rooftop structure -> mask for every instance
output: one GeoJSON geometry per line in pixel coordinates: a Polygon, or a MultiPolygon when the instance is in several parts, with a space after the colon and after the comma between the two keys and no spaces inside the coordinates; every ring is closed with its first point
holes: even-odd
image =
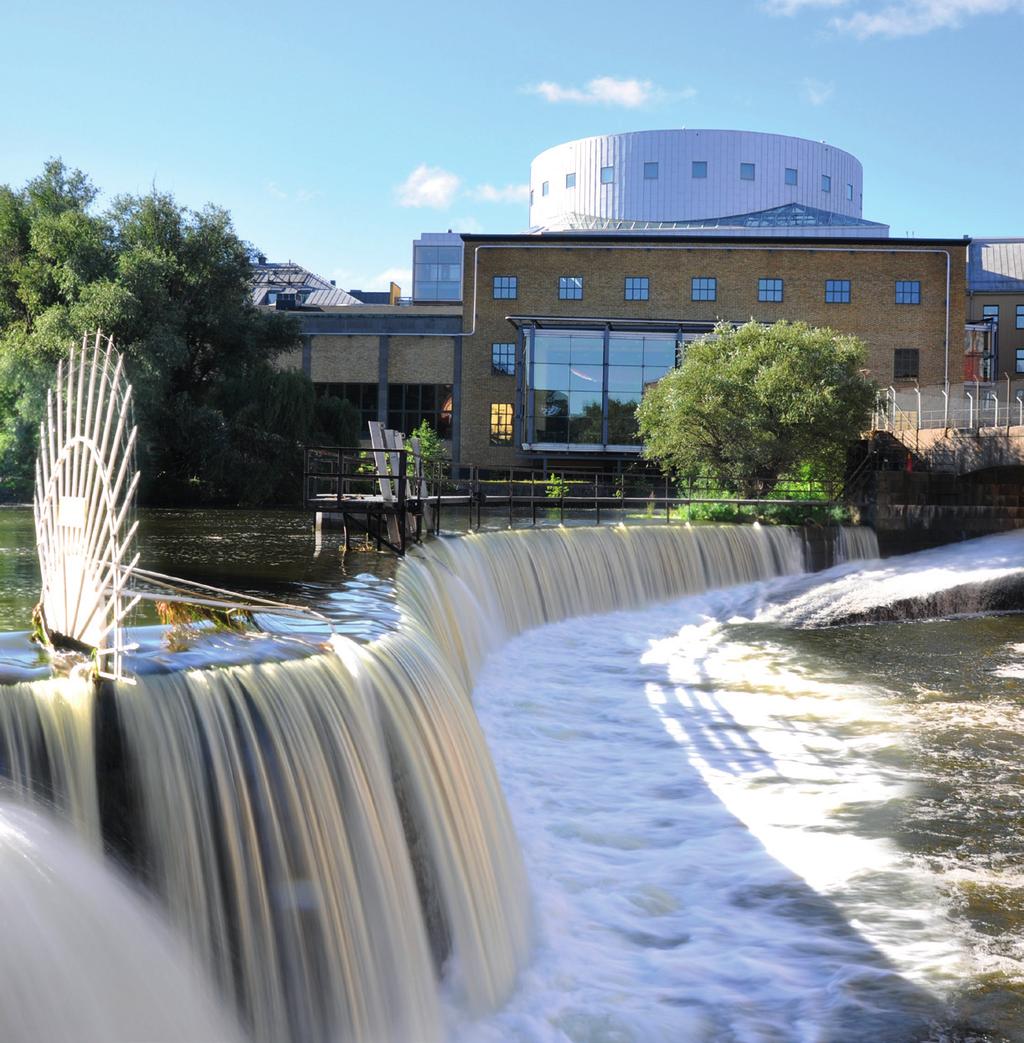
{"type": "Polygon", "coordinates": [[[262,256],[253,267],[252,300],[255,305],[283,308],[307,307],[328,308],[343,307],[360,304],[358,299],[335,285],[334,280],[327,280],[290,261],[281,263],[267,262],[262,256]]]}
{"type": "Polygon", "coordinates": [[[813,235],[875,238],[888,236],[888,226],[862,218],[863,176],[861,164],[853,155],[825,143],[781,135],[742,131],[674,129],[623,133],[585,138],[557,145],[537,155],[530,166],[530,226],[532,231],[678,231],[715,235],[813,235]]]}

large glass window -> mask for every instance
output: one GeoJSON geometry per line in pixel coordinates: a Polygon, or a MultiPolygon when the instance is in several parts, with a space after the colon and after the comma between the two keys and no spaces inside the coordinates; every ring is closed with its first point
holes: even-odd
{"type": "Polygon", "coordinates": [[[614,168],[611,166],[605,166],[601,168],[600,175],[601,183],[612,183],[614,179],[614,168]]]}
{"type": "Polygon", "coordinates": [[[758,283],[758,300],[762,302],[783,302],[783,280],[775,278],[759,278],[758,283]]]}
{"type": "Polygon", "coordinates": [[[755,180],[755,163],[740,163],[740,179],[745,180],[755,180]]]}
{"type": "Polygon", "coordinates": [[[920,304],[921,292],[921,285],[919,280],[904,280],[895,282],[895,304],[920,304]]]}
{"type": "Polygon", "coordinates": [[[559,278],[559,299],[566,300],[581,300],[583,297],[583,276],[564,276],[559,278]]]}
{"type": "Polygon", "coordinates": [[[798,171],[794,168],[785,168],[785,184],[788,185],[794,186],[798,184],[798,171]]]}
{"type": "Polygon", "coordinates": [[[894,352],[893,375],[894,379],[916,379],[919,375],[919,349],[897,348],[894,352]]]}
{"type": "Polygon", "coordinates": [[[571,172],[566,174],[565,179],[565,185],[566,189],[574,188],[576,183],[576,176],[575,172],[571,172]]]}
{"type": "Polygon", "coordinates": [[[388,384],[388,408],[387,427],[408,434],[425,420],[444,438],[451,438],[452,406],[452,385],[416,384],[388,384]]]}
{"type": "Polygon", "coordinates": [[[535,330],[528,337],[529,366],[527,376],[528,440],[532,442],[591,446],[639,444],[635,415],[644,388],[660,378],[676,365],[677,347],[675,334],[637,333],[609,333],[607,366],[604,362],[605,341],[603,331],[535,330]]]}
{"type": "Polygon", "coordinates": [[[492,403],[490,409],[490,436],[489,441],[491,445],[510,445],[513,437],[513,403],[502,402],[504,403],[492,403]]]}
{"type": "Polygon", "coordinates": [[[333,396],[346,400],[360,412],[360,437],[368,437],[367,423],[378,420],[379,404],[378,383],[346,383],[315,383],[314,388],[317,396],[333,396]]]}
{"type": "Polygon", "coordinates": [[[825,302],[830,303],[850,303],[850,280],[834,280],[830,279],[825,281],[825,302]]]}
{"type": "Polygon", "coordinates": [[[625,277],[624,294],[624,299],[628,301],[645,301],[649,299],[649,277],[625,277]]]}
{"type": "Polygon", "coordinates": [[[493,279],[493,295],[494,299],[517,299],[517,277],[513,276],[495,276],[493,279]]]}
{"type": "Polygon", "coordinates": [[[515,369],[515,344],[511,342],[492,343],[492,374],[509,375],[514,375],[515,369]]]}
{"type": "Polygon", "coordinates": [[[649,180],[658,179],[659,175],[659,166],[658,162],[644,162],[644,179],[649,180]]]}
{"type": "Polygon", "coordinates": [[[455,246],[423,246],[415,245],[414,250],[413,294],[414,300],[461,300],[462,248],[455,246]]]}
{"type": "Polygon", "coordinates": [[[717,290],[717,279],[714,277],[693,277],[691,280],[691,300],[696,301],[715,301],[717,290]]]}
{"type": "Polygon", "coordinates": [[[692,178],[699,179],[707,178],[708,174],[708,165],[707,161],[693,161],[691,167],[691,174],[692,178]]]}

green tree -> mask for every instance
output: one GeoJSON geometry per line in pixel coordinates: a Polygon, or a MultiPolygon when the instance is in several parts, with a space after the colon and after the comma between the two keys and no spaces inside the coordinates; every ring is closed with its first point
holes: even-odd
{"type": "Polygon", "coordinates": [[[262,313],[250,303],[251,249],[236,235],[227,212],[211,205],[197,212],[181,206],[166,192],[116,198],[105,214],[93,212],[97,192],[85,175],[54,159],[21,189],[0,186],[0,484],[9,495],[24,496],[31,489],[37,427],[56,362],[83,333],[100,327],[115,336],[135,391],[144,501],[254,503],[295,498],[299,484],[298,445],[325,430],[333,435],[353,415],[342,406],[317,403],[311,382],[303,374],[279,372],[274,361],[298,343],[298,324],[289,316],[262,313]]]}
{"type": "Polygon", "coordinates": [[[782,320],[768,327],[752,321],[736,329],[721,323],[713,334],[691,344],[684,363],[646,390],[637,413],[645,455],[679,476],[712,475],[743,497],[769,493],[781,477],[803,465],[819,480],[841,477],[846,450],[868,423],[876,387],[864,376],[865,345],[855,337],[782,320]]]}

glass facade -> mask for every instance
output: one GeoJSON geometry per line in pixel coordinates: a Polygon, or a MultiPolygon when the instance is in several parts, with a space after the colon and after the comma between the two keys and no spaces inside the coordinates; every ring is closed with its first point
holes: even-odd
{"type": "Polygon", "coordinates": [[[407,434],[426,420],[442,438],[450,438],[452,422],[452,386],[427,384],[388,384],[388,403],[387,428],[407,434]]]}
{"type": "Polygon", "coordinates": [[[462,288],[461,283],[463,249],[457,246],[428,246],[414,245],[414,278],[413,297],[418,300],[448,300],[457,301],[461,299],[462,288]]]}
{"type": "Polygon", "coordinates": [[[921,284],[917,279],[912,281],[896,281],[895,286],[895,304],[920,304],[921,294],[921,284]]]}
{"type": "Polygon", "coordinates": [[[594,447],[639,445],[635,413],[645,387],[659,379],[676,365],[678,346],[676,333],[636,333],[595,330],[525,330],[526,360],[524,439],[531,443],[594,447]]]}

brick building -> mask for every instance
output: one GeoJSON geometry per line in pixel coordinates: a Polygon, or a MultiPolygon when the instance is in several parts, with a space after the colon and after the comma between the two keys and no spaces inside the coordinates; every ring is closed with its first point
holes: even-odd
{"type": "Polygon", "coordinates": [[[639,452],[632,414],[645,386],[673,366],[689,341],[710,331],[716,322],[799,320],[859,336],[867,343],[869,372],[882,386],[940,385],[961,378],[965,318],[967,241],[914,239],[720,238],[550,232],[543,235],[464,235],[460,457],[496,467],[530,459],[630,458],[639,452]]]}

